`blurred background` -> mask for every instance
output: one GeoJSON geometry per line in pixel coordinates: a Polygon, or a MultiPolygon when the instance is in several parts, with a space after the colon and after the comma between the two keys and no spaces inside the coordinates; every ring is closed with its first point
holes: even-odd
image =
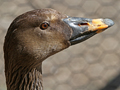
{"type": "Polygon", "coordinates": [[[71,47],[61,52],[50,57],[46,60],[44,61],[43,66],[43,72],[44,90],[120,90],[120,37],[120,0],[0,0],[0,90],[6,90],[5,78],[4,73],[4,64],[3,51],[3,47],[4,37],[10,24],[13,20],[14,18],[23,13],[34,9],[51,8],[55,9],[61,12],[70,16],[80,17],[93,18],[108,18],[112,19],[115,23],[115,25],[114,26],[99,34],[91,38],[84,42],[77,45],[71,47]]]}

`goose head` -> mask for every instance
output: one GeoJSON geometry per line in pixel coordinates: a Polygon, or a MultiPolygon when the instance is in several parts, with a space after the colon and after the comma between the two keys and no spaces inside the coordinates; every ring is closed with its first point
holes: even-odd
{"type": "MultiPolygon", "coordinates": [[[[40,10],[35,10],[27,12],[17,17],[12,23],[9,28],[5,38],[4,48],[5,56],[5,60],[7,57],[16,58],[15,61],[13,59],[12,63],[21,62],[22,65],[31,63],[35,63],[37,60],[37,63],[41,62],[46,58],[64,49],[69,47],[69,46],[77,44],[93,36],[98,33],[102,32],[103,31],[114,24],[114,23],[112,20],[108,19],[92,19],[75,17],[71,17],[60,13],[55,10],[51,9],[38,9],[40,10]],[[29,61],[32,58],[34,58],[33,61],[29,61]],[[25,59],[29,57],[30,59],[28,60],[25,59]],[[19,58],[23,60],[18,60],[19,58]]],[[[6,64],[7,65],[8,61],[6,64]]]]}

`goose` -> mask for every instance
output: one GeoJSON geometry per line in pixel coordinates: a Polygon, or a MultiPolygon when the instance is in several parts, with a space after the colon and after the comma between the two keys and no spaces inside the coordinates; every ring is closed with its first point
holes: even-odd
{"type": "Polygon", "coordinates": [[[74,17],[68,16],[57,11],[53,9],[48,8],[46,9],[40,9],[29,11],[15,18],[8,29],[6,36],[5,35],[4,48],[5,70],[5,71],[7,90],[43,90],[42,69],[42,62],[48,57],[69,47],[84,41],[88,39],[96,34],[101,32],[113,25],[115,23],[110,19],[92,19],[86,18],[74,17]]]}

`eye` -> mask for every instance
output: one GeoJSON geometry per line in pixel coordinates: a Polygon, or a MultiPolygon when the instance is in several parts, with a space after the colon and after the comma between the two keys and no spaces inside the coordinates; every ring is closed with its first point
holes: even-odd
{"type": "Polygon", "coordinates": [[[41,29],[44,30],[48,28],[49,27],[49,23],[45,22],[43,22],[40,26],[41,29]]]}

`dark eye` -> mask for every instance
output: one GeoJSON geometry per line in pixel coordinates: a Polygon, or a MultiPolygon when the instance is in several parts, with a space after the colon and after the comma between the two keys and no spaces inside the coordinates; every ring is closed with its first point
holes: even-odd
{"type": "Polygon", "coordinates": [[[40,27],[43,31],[44,30],[48,28],[49,27],[49,23],[45,22],[41,24],[40,27]]]}

